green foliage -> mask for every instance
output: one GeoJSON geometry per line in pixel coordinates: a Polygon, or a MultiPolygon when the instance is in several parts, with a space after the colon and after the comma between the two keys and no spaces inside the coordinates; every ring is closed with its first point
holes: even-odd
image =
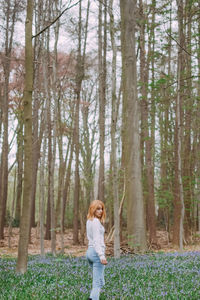
{"type": "Polygon", "coordinates": [[[12,227],[19,227],[20,220],[16,219],[11,217],[10,212],[11,211],[7,210],[6,215],[5,225],[8,226],[9,226],[11,222],[12,227]]]}
{"type": "Polygon", "coordinates": [[[156,197],[158,204],[160,208],[166,208],[171,206],[172,205],[173,197],[173,192],[172,190],[168,179],[163,180],[161,181],[161,185],[156,190],[156,197]]]}
{"type": "Polygon", "coordinates": [[[17,227],[18,228],[20,224],[20,220],[18,219],[13,219],[12,222],[12,227],[17,227]]]}

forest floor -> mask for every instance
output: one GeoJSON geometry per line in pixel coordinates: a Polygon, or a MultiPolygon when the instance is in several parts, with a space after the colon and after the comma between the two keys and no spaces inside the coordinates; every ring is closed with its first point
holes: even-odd
{"type": "MultiPolygon", "coordinates": [[[[12,228],[12,235],[9,240],[8,228],[5,228],[5,236],[4,240],[0,240],[0,257],[6,256],[13,257],[17,257],[17,251],[19,236],[19,228],[12,228]]],[[[64,235],[64,254],[70,256],[76,256],[76,257],[85,255],[87,247],[87,243],[86,239],[84,245],[73,245],[73,233],[71,229],[66,229],[64,235]]],[[[174,247],[170,241],[169,243],[168,233],[165,231],[157,231],[158,246],[149,247],[149,251],[158,252],[174,252],[178,251],[178,248],[174,247]]],[[[40,254],[40,243],[39,232],[38,228],[33,228],[31,232],[31,243],[29,244],[28,253],[32,255],[40,254]]],[[[197,232],[193,237],[190,244],[184,245],[184,251],[200,251],[200,232],[197,232]]],[[[106,242],[106,252],[107,256],[113,256],[113,242],[106,242]]],[[[121,253],[125,254],[127,253],[131,253],[131,249],[127,245],[126,241],[121,242],[121,253]]],[[[56,235],[56,251],[58,254],[61,250],[61,238],[59,232],[56,235]]],[[[45,240],[45,253],[51,253],[51,241],[45,240]]]]}

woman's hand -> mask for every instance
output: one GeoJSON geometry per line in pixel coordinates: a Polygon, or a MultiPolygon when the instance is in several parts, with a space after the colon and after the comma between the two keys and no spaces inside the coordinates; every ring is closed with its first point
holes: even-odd
{"type": "Polygon", "coordinates": [[[106,263],[108,263],[106,259],[102,259],[101,262],[101,264],[106,265],[108,264],[106,263]]]}

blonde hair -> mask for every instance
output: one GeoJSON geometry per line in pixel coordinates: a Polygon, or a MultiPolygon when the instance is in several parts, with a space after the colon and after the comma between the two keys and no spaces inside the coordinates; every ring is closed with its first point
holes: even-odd
{"type": "Polygon", "coordinates": [[[103,224],[105,222],[106,214],[105,207],[104,203],[100,200],[93,200],[90,204],[88,211],[87,219],[92,220],[93,220],[95,216],[95,212],[98,206],[101,206],[103,210],[102,216],[101,216],[100,220],[103,224]]]}

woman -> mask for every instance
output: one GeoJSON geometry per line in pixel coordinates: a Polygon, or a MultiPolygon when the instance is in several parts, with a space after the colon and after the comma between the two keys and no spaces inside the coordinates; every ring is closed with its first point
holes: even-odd
{"type": "Polygon", "coordinates": [[[104,230],[103,224],[105,220],[106,214],[105,207],[103,202],[99,200],[95,200],[90,203],[87,218],[87,222],[86,227],[88,242],[89,240],[86,256],[89,263],[93,269],[93,279],[92,288],[89,299],[98,300],[99,298],[100,291],[105,282],[104,281],[104,268],[107,262],[105,255],[104,230]]]}

